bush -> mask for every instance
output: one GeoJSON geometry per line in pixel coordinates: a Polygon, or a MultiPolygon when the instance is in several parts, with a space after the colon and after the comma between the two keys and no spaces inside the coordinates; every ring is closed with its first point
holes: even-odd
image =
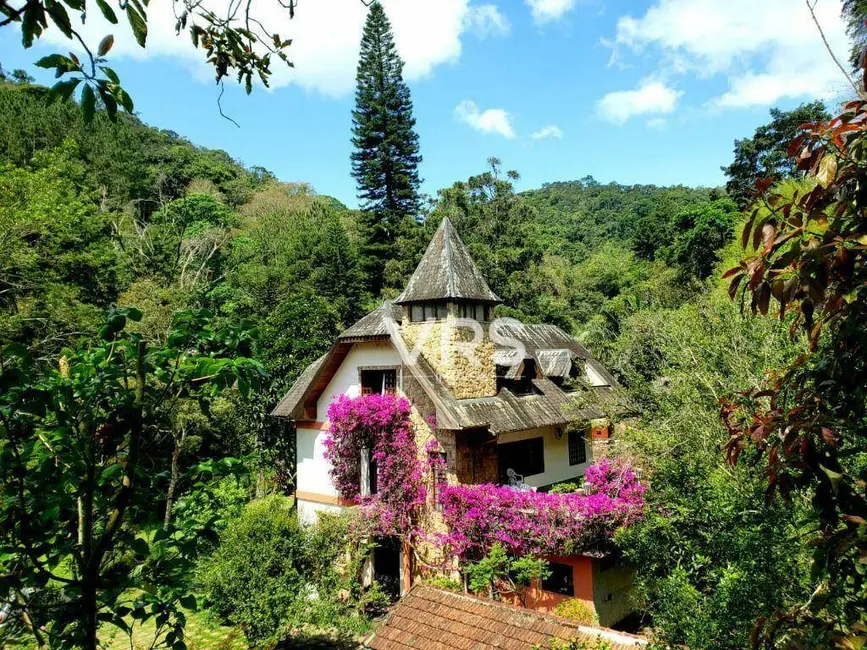
{"type": "Polygon", "coordinates": [[[585,625],[598,625],[598,616],[584,601],[574,598],[563,601],[556,606],[554,610],[554,615],[585,625]]]}
{"type": "Polygon", "coordinates": [[[453,579],[440,575],[432,576],[424,579],[424,583],[434,587],[446,590],[458,592],[462,592],[463,588],[459,582],[453,579]]]}
{"type": "Polygon", "coordinates": [[[291,508],[291,500],[275,495],[250,503],[237,518],[231,521],[220,538],[220,545],[212,557],[203,563],[201,574],[204,590],[214,609],[225,621],[240,626],[251,646],[260,646],[266,642],[279,641],[284,635],[288,624],[292,622],[296,602],[307,597],[304,575],[307,554],[304,535],[291,508]]]}
{"type": "Polygon", "coordinates": [[[564,482],[556,483],[550,488],[550,493],[555,494],[565,494],[574,493],[578,491],[580,487],[579,484],[572,481],[566,481],[564,482]]]}

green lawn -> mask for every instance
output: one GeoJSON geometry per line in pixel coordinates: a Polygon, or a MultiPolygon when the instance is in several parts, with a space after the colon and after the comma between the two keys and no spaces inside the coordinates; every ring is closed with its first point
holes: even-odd
{"type": "MultiPolygon", "coordinates": [[[[186,639],[188,650],[247,650],[248,646],[240,629],[221,625],[205,612],[187,612],[186,639]]],[[[338,638],[330,634],[299,634],[280,648],[303,650],[353,650],[359,647],[359,638],[338,638]]],[[[129,637],[121,631],[113,627],[101,638],[106,650],[148,650],[153,640],[154,624],[150,622],[134,630],[131,646],[129,637]]],[[[0,642],[0,647],[6,647],[17,650],[34,650],[35,646],[28,638],[18,642],[0,642]]]]}
{"type": "MultiPolygon", "coordinates": [[[[187,611],[187,622],[185,635],[188,650],[246,650],[247,646],[243,635],[239,629],[221,625],[205,613],[187,611]]],[[[143,650],[147,650],[153,641],[154,633],[154,622],[150,621],[142,626],[137,626],[133,634],[131,647],[129,637],[124,633],[116,628],[112,627],[110,632],[102,638],[108,650],[143,650]]]]}

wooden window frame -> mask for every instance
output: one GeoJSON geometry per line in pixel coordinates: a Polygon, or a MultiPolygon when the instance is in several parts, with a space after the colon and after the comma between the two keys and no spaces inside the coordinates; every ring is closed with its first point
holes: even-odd
{"type": "Polygon", "coordinates": [[[584,431],[578,429],[572,428],[567,431],[567,441],[569,464],[571,466],[581,465],[587,462],[586,440],[584,431]]]}

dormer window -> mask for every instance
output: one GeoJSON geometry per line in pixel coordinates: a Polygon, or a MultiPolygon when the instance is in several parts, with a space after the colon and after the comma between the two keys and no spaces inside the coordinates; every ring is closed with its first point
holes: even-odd
{"type": "Polygon", "coordinates": [[[448,311],[446,302],[429,302],[427,303],[418,303],[410,305],[410,316],[411,322],[424,322],[430,320],[442,320],[446,319],[448,311]]]}

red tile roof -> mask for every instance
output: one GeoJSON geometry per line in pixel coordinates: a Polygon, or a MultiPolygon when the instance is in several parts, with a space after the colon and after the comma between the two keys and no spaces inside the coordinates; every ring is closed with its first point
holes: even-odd
{"type": "Polygon", "coordinates": [[[366,642],[365,647],[375,650],[531,650],[550,647],[551,638],[567,639],[580,638],[592,641],[600,636],[609,643],[611,650],[632,650],[647,643],[643,638],[607,629],[580,625],[555,616],[545,615],[489,600],[418,584],[391,611],[384,622],[366,642]]]}

